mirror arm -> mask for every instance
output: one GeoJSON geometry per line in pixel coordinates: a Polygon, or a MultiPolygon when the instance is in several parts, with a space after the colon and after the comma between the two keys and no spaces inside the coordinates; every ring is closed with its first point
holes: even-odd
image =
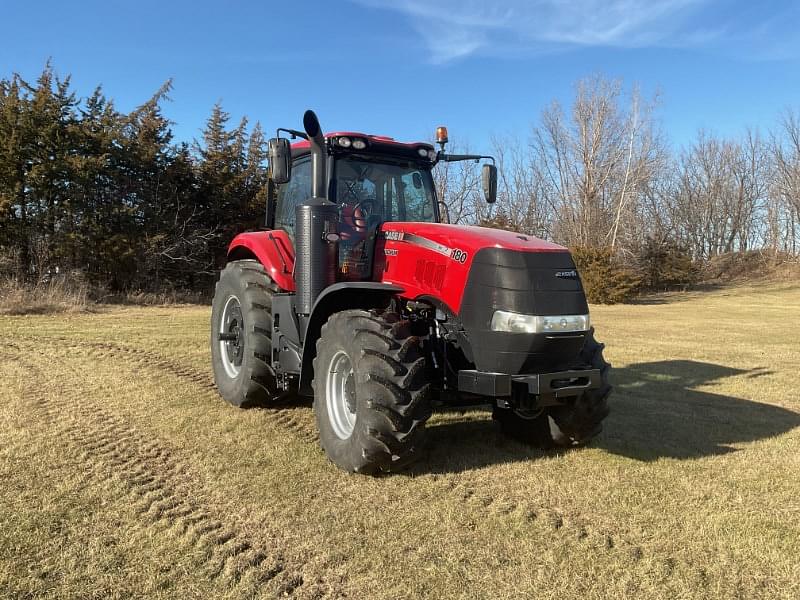
{"type": "Polygon", "coordinates": [[[278,128],[276,131],[276,137],[280,137],[280,132],[284,132],[289,134],[293,139],[299,137],[303,139],[308,140],[308,135],[303,132],[291,129],[283,128],[278,128]]]}
{"type": "Polygon", "coordinates": [[[478,163],[482,159],[487,159],[492,161],[492,164],[496,164],[494,156],[483,155],[453,154],[447,154],[441,151],[437,152],[437,161],[451,162],[473,160],[478,163]]]}

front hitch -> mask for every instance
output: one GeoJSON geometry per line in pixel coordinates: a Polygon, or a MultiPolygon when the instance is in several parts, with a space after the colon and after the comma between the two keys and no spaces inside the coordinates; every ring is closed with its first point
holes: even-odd
{"type": "Polygon", "coordinates": [[[505,408],[514,408],[524,410],[537,410],[545,407],[563,405],[568,398],[579,396],[586,391],[600,388],[602,384],[602,377],[599,369],[581,369],[537,374],[513,375],[472,370],[460,370],[458,376],[458,391],[496,398],[498,406],[505,408]]]}

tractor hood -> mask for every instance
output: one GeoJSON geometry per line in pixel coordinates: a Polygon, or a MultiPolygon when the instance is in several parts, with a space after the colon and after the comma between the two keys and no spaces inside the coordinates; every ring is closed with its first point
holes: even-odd
{"type": "Polygon", "coordinates": [[[454,314],[459,314],[472,269],[482,272],[481,281],[490,275],[493,280],[487,283],[501,287],[508,287],[506,274],[511,272],[513,281],[508,281],[514,288],[528,290],[540,287],[535,280],[542,276],[537,265],[542,264],[549,272],[554,268],[572,272],[575,267],[567,248],[531,236],[489,228],[430,223],[387,222],[383,224],[376,248],[374,279],[402,286],[407,291],[404,295],[410,299],[423,297],[434,298],[442,303],[454,314]]]}
{"type": "Polygon", "coordinates": [[[472,255],[484,248],[499,248],[524,252],[567,252],[566,248],[530,235],[483,227],[432,223],[421,223],[387,222],[380,227],[388,239],[398,236],[410,243],[420,243],[424,245],[426,241],[436,245],[436,250],[442,253],[452,252],[472,255]]]}
{"type": "Polygon", "coordinates": [[[492,330],[491,323],[495,311],[500,310],[519,314],[543,316],[568,315],[588,315],[588,308],[580,279],[574,262],[567,248],[530,236],[486,228],[401,222],[384,224],[376,248],[374,276],[381,281],[403,287],[403,297],[428,301],[446,310],[462,324],[468,341],[463,347],[470,348],[466,356],[479,370],[514,374],[534,372],[538,368],[551,368],[578,354],[586,332],[565,335],[521,334],[492,330]]]}

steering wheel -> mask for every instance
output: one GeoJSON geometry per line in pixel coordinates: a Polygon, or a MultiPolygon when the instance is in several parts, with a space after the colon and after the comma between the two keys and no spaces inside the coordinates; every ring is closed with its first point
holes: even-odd
{"type": "Polygon", "coordinates": [[[354,212],[360,209],[363,214],[364,218],[367,219],[374,214],[376,202],[375,199],[369,198],[357,203],[354,207],[354,212]]]}
{"type": "Polygon", "coordinates": [[[342,209],[342,219],[346,225],[350,227],[355,231],[362,232],[366,230],[370,217],[374,214],[376,203],[374,199],[365,199],[353,205],[345,205],[342,209]]]}

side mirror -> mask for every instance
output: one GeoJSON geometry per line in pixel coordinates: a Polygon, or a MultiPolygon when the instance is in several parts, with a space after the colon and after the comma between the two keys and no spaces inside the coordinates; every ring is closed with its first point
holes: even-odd
{"type": "Polygon", "coordinates": [[[482,185],[485,199],[487,203],[492,204],[496,202],[497,192],[497,167],[493,164],[487,163],[482,166],[482,185]]]}
{"type": "Polygon", "coordinates": [[[272,181],[277,184],[283,184],[288,182],[291,177],[291,150],[288,138],[271,138],[268,142],[268,157],[272,181]]]}

